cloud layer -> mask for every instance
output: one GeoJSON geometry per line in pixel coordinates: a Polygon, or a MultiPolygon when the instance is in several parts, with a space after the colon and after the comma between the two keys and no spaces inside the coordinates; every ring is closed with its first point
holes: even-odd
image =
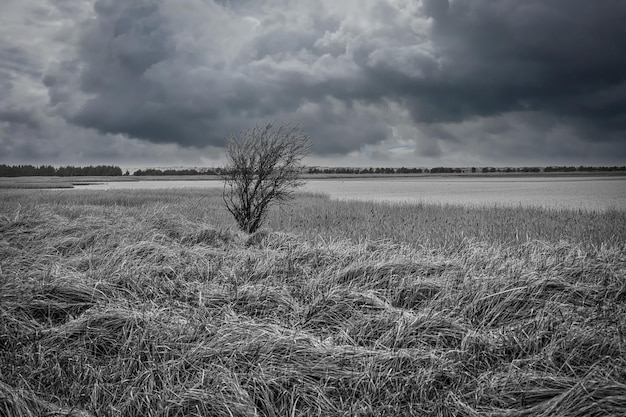
{"type": "Polygon", "coordinates": [[[315,141],[315,158],[340,164],[469,165],[473,164],[624,163],[626,156],[626,3],[620,0],[593,2],[586,0],[422,0],[309,1],[301,0],[231,1],[122,0],[23,2],[12,0],[0,8],[1,22],[0,63],[0,150],[5,160],[58,158],[66,145],[81,151],[74,157],[89,160],[125,158],[139,160],[199,162],[197,149],[203,150],[207,158],[218,158],[228,134],[271,120],[299,122],[315,141]]]}

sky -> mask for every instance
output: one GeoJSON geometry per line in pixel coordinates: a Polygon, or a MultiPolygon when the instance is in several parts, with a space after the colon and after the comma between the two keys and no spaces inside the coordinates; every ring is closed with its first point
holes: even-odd
{"type": "Polygon", "coordinates": [[[314,142],[308,165],[339,166],[489,166],[626,165],[626,0],[36,0],[0,0],[0,163],[15,164],[154,166],[221,166],[228,136],[267,122],[299,124],[314,142]]]}

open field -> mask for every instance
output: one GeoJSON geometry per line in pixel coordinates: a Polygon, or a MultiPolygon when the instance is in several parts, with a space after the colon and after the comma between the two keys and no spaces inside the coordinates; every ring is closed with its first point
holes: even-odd
{"type": "MultiPolygon", "coordinates": [[[[221,179],[216,175],[150,175],[146,176],[78,176],[70,177],[46,176],[0,177],[0,189],[42,189],[75,188],[76,186],[107,182],[169,181],[217,181],[221,179]]],[[[603,177],[621,177],[626,176],[626,171],[604,171],[600,172],[590,171],[577,171],[575,172],[545,172],[531,173],[525,172],[467,173],[440,173],[368,174],[351,174],[331,173],[327,174],[321,173],[312,174],[308,173],[303,174],[303,179],[326,180],[336,180],[383,179],[387,180],[413,178],[552,178],[575,177],[591,177],[599,175],[603,177]]]]}
{"type": "Polygon", "coordinates": [[[60,189],[73,188],[76,186],[113,181],[137,181],[137,178],[123,176],[109,177],[79,177],[35,176],[27,177],[0,177],[0,190],[5,189],[60,189]]]}
{"type": "Polygon", "coordinates": [[[626,415],[626,211],[593,212],[416,205],[395,205],[333,201],[319,195],[304,195],[292,206],[271,212],[265,230],[250,236],[236,231],[229,213],[223,209],[219,190],[90,191],[0,189],[0,416],[56,415],[131,416],[391,416],[414,415],[467,416],[553,416],[626,415]]]}

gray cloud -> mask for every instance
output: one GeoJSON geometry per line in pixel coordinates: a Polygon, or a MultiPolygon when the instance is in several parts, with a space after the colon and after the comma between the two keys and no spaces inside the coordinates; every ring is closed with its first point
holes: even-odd
{"type": "MultiPolygon", "coordinates": [[[[222,145],[228,133],[269,120],[298,120],[317,140],[315,150],[322,154],[344,153],[385,138],[385,85],[377,86],[366,70],[368,55],[387,46],[380,39],[368,40],[368,28],[356,19],[351,20],[342,9],[329,14],[318,8],[288,10],[277,4],[273,10],[270,5],[257,15],[247,8],[192,2],[191,10],[181,10],[166,1],[146,1],[130,6],[126,1],[102,0],[95,4],[95,17],[84,24],[76,58],[51,69],[44,79],[53,104],[70,123],[96,129],[102,133],[120,133],[158,143],[177,143],[183,146],[222,145]],[[353,108],[373,102],[382,113],[365,118],[355,112],[353,108]],[[67,91],[78,91],[69,97],[67,91]]],[[[374,3],[365,17],[378,19],[379,28],[372,31],[391,41],[398,36],[408,39],[402,30],[392,27],[399,10],[374,3]]],[[[390,58],[373,54],[372,59],[382,60],[390,58]]],[[[416,60],[409,56],[408,65],[416,60]]]]}
{"type": "MultiPolygon", "coordinates": [[[[78,1],[52,0],[42,10],[37,2],[26,2],[35,22],[65,22],[56,36],[55,53],[46,60],[20,42],[0,41],[0,93],[10,92],[0,109],[0,124],[29,127],[21,132],[46,130],[52,125],[77,137],[91,130],[90,140],[109,143],[114,137],[133,147],[136,139],[189,156],[186,150],[205,149],[220,153],[227,135],[270,120],[300,122],[315,140],[314,152],[321,158],[400,158],[397,149],[414,149],[413,154],[402,151],[402,163],[458,163],[464,156],[475,161],[583,160],[588,156],[599,160],[624,161],[626,150],[626,38],[626,4],[619,0],[590,3],[586,0],[437,0],[289,1],[254,1],[96,0],[92,7],[78,1]],[[26,84],[47,94],[47,103],[27,105],[26,84]]],[[[0,34],[18,33],[14,25],[0,34]]],[[[51,23],[40,35],[51,33],[51,23]]]]}
{"type": "Polygon", "coordinates": [[[38,129],[41,125],[40,116],[36,113],[32,111],[27,110],[23,108],[0,108],[0,123],[2,122],[6,123],[10,125],[22,125],[27,127],[31,129],[38,129]]]}
{"type": "Polygon", "coordinates": [[[569,117],[592,124],[609,123],[618,129],[626,128],[623,117],[626,112],[626,57],[621,52],[626,44],[626,27],[622,24],[626,16],[626,4],[619,1],[592,3],[582,0],[538,0],[521,2],[512,0],[481,0],[472,2],[452,2],[447,12],[435,20],[431,36],[442,59],[440,81],[434,84],[432,93],[414,98],[419,104],[427,100],[432,111],[423,111],[418,104],[413,113],[416,120],[458,121],[474,115],[490,115],[519,110],[543,111],[558,116],[569,117]]]}

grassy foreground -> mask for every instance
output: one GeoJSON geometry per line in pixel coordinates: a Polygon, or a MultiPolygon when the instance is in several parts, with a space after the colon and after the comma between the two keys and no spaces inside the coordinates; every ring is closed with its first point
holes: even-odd
{"type": "Polygon", "coordinates": [[[333,202],[322,196],[306,195],[292,207],[271,213],[266,230],[250,236],[237,232],[218,195],[196,190],[125,192],[1,190],[0,195],[0,416],[72,415],[77,416],[387,416],[418,415],[463,416],[583,416],[626,415],[626,211],[600,213],[493,208],[473,209],[443,206],[333,202]]]}

